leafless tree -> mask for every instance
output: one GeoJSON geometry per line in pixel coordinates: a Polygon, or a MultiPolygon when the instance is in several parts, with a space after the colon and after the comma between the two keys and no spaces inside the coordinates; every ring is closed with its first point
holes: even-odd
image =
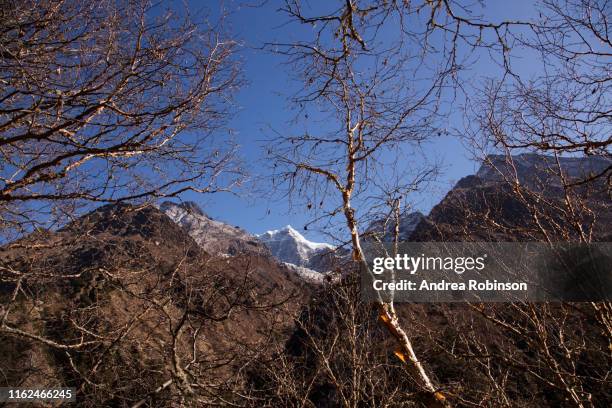
{"type": "MultiPolygon", "coordinates": [[[[518,75],[507,77],[504,81],[490,84],[484,91],[487,96],[477,108],[485,108],[478,117],[487,136],[510,149],[521,149],[551,154],[558,153],[581,153],[587,156],[599,156],[610,157],[609,148],[611,141],[608,129],[610,118],[610,73],[611,43],[608,31],[610,15],[609,5],[605,2],[586,0],[544,0],[540,7],[540,18],[521,36],[517,46],[522,47],[539,61],[541,66],[535,77],[523,78],[518,75]]],[[[594,174],[593,177],[609,177],[610,166],[600,174],[594,174]]]]}
{"type": "Polygon", "coordinates": [[[163,256],[172,237],[159,237],[155,240],[117,239],[101,234],[95,222],[86,228],[74,229],[81,221],[64,227],[62,231],[39,231],[38,226],[55,229],[101,203],[137,202],[139,207],[124,206],[108,207],[130,214],[152,214],[148,200],[177,195],[184,191],[211,192],[229,188],[240,179],[233,147],[224,126],[233,93],[241,83],[239,63],[235,57],[237,42],[223,31],[223,21],[193,22],[186,11],[165,11],[162,5],[144,1],[0,1],[0,232],[3,245],[0,256],[0,335],[7,360],[2,364],[4,386],[77,386],[80,405],[218,404],[235,402],[241,367],[257,349],[238,336],[229,343],[218,327],[246,308],[258,314],[284,303],[282,299],[265,304],[265,295],[252,288],[249,261],[232,274],[234,287],[221,272],[228,267],[202,255],[192,242],[180,242],[163,256]]]}
{"type": "MultiPolygon", "coordinates": [[[[499,49],[505,60],[505,31],[511,23],[489,24],[473,16],[466,7],[450,2],[386,2],[350,1],[334,3],[328,6],[329,11],[310,10],[298,1],[286,1],[283,9],[293,21],[313,28],[310,37],[302,41],[272,44],[273,50],[287,57],[287,62],[303,82],[304,88],[293,100],[299,110],[299,117],[320,124],[322,129],[313,134],[307,130],[299,135],[281,135],[274,142],[271,152],[276,170],[275,179],[306,198],[309,207],[319,207],[318,219],[335,220],[340,217],[349,234],[353,259],[358,262],[366,262],[360,237],[366,226],[358,224],[367,217],[368,211],[382,203],[373,197],[385,196],[382,202],[390,205],[390,213],[396,213],[397,203],[406,202],[404,195],[418,186],[419,174],[432,174],[431,170],[420,168],[419,144],[445,132],[438,119],[444,116],[443,102],[448,94],[448,88],[459,88],[458,73],[469,60],[471,50],[479,46],[499,49]],[[483,30],[494,31],[493,39],[483,37],[483,30]],[[399,182],[389,187],[388,179],[394,179],[399,182]],[[464,18],[459,12],[469,12],[464,18]]],[[[450,404],[417,356],[408,333],[400,323],[393,304],[380,301],[379,306],[381,320],[398,343],[397,355],[410,368],[430,403],[443,406],[450,404]]]]}
{"type": "Polygon", "coordinates": [[[232,144],[214,146],[215,131],[220,129],[229,107],[227,102],[240,82],[239,69],[235,57],[236,41],[224,34],[221,22],[192,22],[183,12],[166,12],[162,6],[145,1],[7,1],[1,3],[0,60],[0,225],[3,231],[28,231],[44,223],[53,225],[54,220],[75,211],[74,206],[175,195],[185,190],[211,191],[225,188],[235,181],[232,144]]]}

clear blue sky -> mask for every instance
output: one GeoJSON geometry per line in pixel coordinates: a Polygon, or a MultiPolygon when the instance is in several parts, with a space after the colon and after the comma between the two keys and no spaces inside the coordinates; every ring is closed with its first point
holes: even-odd
{"type": "MultiPolygon", "coordinates": [[[[269,136],[269,127],[281,132],[290,129],[288,123],[292,116],[287,98],[296,90],[296,84],[292,82],[278,56],[259,50],[263,43],[290,38],[295,38],[301,34],[295,31],[295,25],[285,25],[286,17],[277,11],[279,6],[277,1],[269,1],[260,7],[237,7],[235,2],[224,3],[226,8],[234,10],[229,20],[230,28],[244,44],[241,53],[245,77],[247,82],[237,96],[237,113],[228,123],[235,133],[247,171],[255,178],[262,175],[262,140],[269,136]]],[[[182,199],[196,201],[212,217],[241,227],[252,233],[260,233],[270,229],[276,229],[288,224],[303,232],[301,227],[309,220],[301,208],[289,208],[287,200],[255,192],[267,189],[264,183],[258,182],[258,186],[248,183],[234,195],[223,193],[205,196],[192,194],[183,195],[182,199]]],[[[452,137],[442,137],[425,147],[425,153],[436,157],[443,162],[444,167],[439,182],[428,191],[421,193],[414,205],[425,214],[438,202],[459,178],[473,173],[479,165],[470,159],[470,154],[462,145],[460,141],[452,137]]],[[[530,17],[534,14],[533,3],[527,0],[515,1],[495,1],[489,1],[484,12],[489,19],[498,20],[530,17]]],[[[484,76],[496,75],[498,68],[493,65],[484,53],[469,75],[475,81],[481,81],[484,76]]],[[[194,0],[188,3],[191,12],[199,11],[205,4],[212,13],[217,13],[222,3],[204,2],[194,0]]],[[[538,63],[525,55],[520,68],[525,72],[538,71],[538,63]]],[[[461,118],[457,113],[449,118],[448,129],[462,127],[461,118]]],[[[305,234],[309,239],[320,240],[322,236],[316,230],[309,230],[305,234]]]]}

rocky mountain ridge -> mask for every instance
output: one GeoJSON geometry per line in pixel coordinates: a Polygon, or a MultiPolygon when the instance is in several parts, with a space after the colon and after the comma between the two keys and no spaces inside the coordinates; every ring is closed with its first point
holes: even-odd
{"type": "MultiPolygon", "coordinates": [[[[49,378],[79,388],[82,406],[130,406],[157,393],[161,385],[180,380],[184,373],[195,379],[215,379],[220,384],[240,383],[238,389],[277,390],[284,384],[275,382],[281,372],[304,380],[305,397],[313,406],[341,406],[333,381],[321,375],[320,367],[330,362],[341,372],[352,354],[330,353],[322,358],[320,343],[335,351],[346,345],[345,339],[359,340],[363,358],[376,357],[358,362],[375,371],[377,378],[391,378],[389,391],[406,390],[408,400],[419,392],[412,381],[396,382],[406,378],[405,369],[392,354],[394,344],[378,323],[370,304],[360,304],[358,321],[370,326],[356,336],[348,330],[341,317],[356,304],[358,285],[309,285],[303,283],[310,278],[324,282],[325,274],[274,259],[273,252],[299,263],[308,262],[318,251],[332,249],[326,244],[311,243],[292,228],[268,233],[270,249],[254,235],[208,217],[195,203],[163,203],[160,208],[122,204],[101,207],[57,231],[41,232],[0,248],[2,279],[0,294],[10,304],[4,323],[13,333],[0,338],[2,385],[51,386],[49,378]],[[47,343],[34,341],[24,333],[43,337],[47,343]],[[101,393],[98,384],[115,391],[101,393]],[[243,370],[249,362],[252,373],[243,370]],[[58,349],[59,342],[69,345],[58,349]]],[[[567,406],[542,359],[523,339],[484,318],[485,312],[462,305],[397,304],[398,315],[410,330],[419,354],[444,388],[466,389],[483,400],[497,389],[487,384],[492,374],[481,361],[502,364],[509,355],[514,362],[497,374],[519,406],[567,406]],[[479,361],[468,338],[477,338],[483,349],[496,351],[479,361]]],[[[528,209],[512,195],[511,189],[480,171],[459,181],[427,217],[406,213],[400,222],[401,236],[413,240],[515,240],[539,238],[525,234],[530,222],[528,209]]],[[[580,344],[586,335],[594,346],[588,353],[578,347],[565,377],[590,374],[585,389],[598,406],[610,406],[608,341],[595,326],[596,318],[586,304],[578,313],[555,314],[571,338],[568,344],[580,344]],[[570,369],[578,361],[578,370],[570,369]]],[[[490,305],[486,312],[516,322],[514,306],[490,305]]],[[[184,385],[180,383],[167,387],[175,394],[160,392],[158,398],[174,398],[184,385]]],[[[567,351],[553,342],[547,345],[558,359],[567,351]]],[[[150,406],[179,406],[160,399],[152,401],[150,406]]],[[[266,406],[285,406],[262,391],[258,397],[270,397],[272,402],[266,406]]],[[[607,231],[612,223],[601,217],[601,231],[607,231]]],[[[384,223],[378,225],[383,238],[389,232],[384,223]]],[[[530,327],[527,321],[518,321],[519,327],[530,327]]],[[[219,387],[219,394],[226,398],[227,390],[219,387]]],[[[383,402],[387,391],[375,395],[383,402]]],[[[610,212],[607,200],[601,207],[610,212]]],[[[211,405],[224,405],[220,398],[211,405]]]]}
{"type": "Polygon", "coordinates": [[[555,185],[560,185],[560,170],[568,180],[578,180],[610,170],[612,163],[612,159],[600,156],[574,157],[558,157],[529,153],[524,153],[509,157],[497,154],[492,154],[487,156],[474,176],[485,182],[501,182],[507,179],[513,180],[517,177],[519,181],[532,187],[539,187],[551,183],[555,185]]]}
{"type": "Polygon", "coordinates": [[[178,203],[166,201],[159,205],[160,210],[176,223],[186,230],[189,235],[206,251],[212,254],[216,254],[235,255],[239,253],[249,253],[249,252],[261,254],[269,253],[263,245],[253,236],[239,227],[232,226],[222,222],[214,220],[203,212],[197,204],[189,201],[178,203]]]}
{"type": "MultiPolygon", "coordinates": [[[[445,225],[449,219],[470,219],[469,214],[460,215],[457,211],[459,202],[466,208],[477,204],[480,199],[472,195],[487,191],[492,194],[491,198],[504,199],[496,204],[498,210],[506,209],[497,215],[502,219],[510,219],[517,203],[510,202],[510,196],[501,192],[508,187],[506,181],[517,177],[520,182],[531,188],[555,196],[560,188],[558,170],[562,169],[564,177],[575,180],[608,171],[612,163],[612,159],[604,157],[559,157],[526,153],[512,156],[510,161],[505,155],[488,155],[475,173],[461,178],[447,195],[427,216],[418,211],[403,213],[400,218],[399,241],[421,240],[430,235],[434,224],[445,225]]],[[[231,255],[242,252],[269,253],[301,276],[315,277],[317,272],[327,272],[330,268],[330,257],[334,250],[333,245],[309,241],[290,225],[257,235],[250,234],[242,229],[210,218],[194,202],[163,202],[159,208],[173,220],[187,230],[199,245],[209,252],[231,255]]],[[[395,226],[393,221],[380,219],[370,223],[366,229],[366,240],[373,239],[389,242],[393,239],[395,226]]]]}
{"type": "MultiPolygon", "coordinates": [[[[566,223],[562,218],[565,196],[559,173],[560,167],[567,181],[576,182],[592,176],[610,172],[612,160],[604,157],[564,157],[557,160],[551,156],[532,154],[519,154],[510,159],[501,155],[488,155],[476,173],[461,178],[447,194],[413,230],[408,239],[412,241],[445,240],[458,240],[511,241],[524,240],[531,241],[540,239],[541,229],[536,225],[531,213],[536,209],[544,221],[542,227],[550,230],[553,237],[559,233],[558,240],[567,240],[568,236],[562,236],[564,230],[568,230],[566,223]],[[513,190],[516,178],[524,190],[521,199],[513,190]]],[[[590,208],[575,216],[582,218],[586,229],[593,214],[597,214],[598,221],[593,230],[595,240],[606,240],[607,228],[612,222],[612,213],[609,203],[610,188],[603,177],[589,185],[590,191],[575,190],[577,194],[581,195],[590,208]]]]}

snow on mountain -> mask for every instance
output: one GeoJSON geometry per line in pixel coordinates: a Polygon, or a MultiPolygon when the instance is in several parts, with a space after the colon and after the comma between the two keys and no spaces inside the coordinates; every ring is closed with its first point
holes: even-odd
{"type": "Polygon", "coordinates": [[[327,273],[325,272],[319,272],[302,266],[298,266],[287,262],[283,262],[286,268],[290,270],[301,278],[305,281],[316,284],[322,284],[325,280],[327,273]]]}
{"type": "Polygon", "coordinates": [[[188,233],[203,249],[212,254],[219,255],[233,255],[250,251],[260,253],[266,252],[265,247],[252,235],[241,229],[213,219],[206,215],[195,203],[191,202],[176,203],[167,201],[160,204],[160,210],[175,222],[186,230],[188,233]]]}
{"type": "Polygon", "coordinates": [[[279,230],[268,231],[256,237],[267,246],[275,257],[284,262],[298,266],[321,271],[325,271],[325,265],[324,258],[333,252],[334,248],[332,245],[324,243],[316,243],[308,240],[297,231],[289,225],[279,230]]]}
{"type": "Polygon", "coordinates": [[[241,229],[213,219],[208,216],[193,202],[176,203],[172,202],[163,202],[160,206],[160,210],[186,231],[206,251],[217,256],[229,257],[241,253],[247,252],[272,255],[288,269],[304,280],[313,283],[323,283],[326,262],[326,258],[334,247],[328,244],[316,243],[307,240],[295,230],[289,226],[277,231],[270,231],[258,236],[254,236],[241,229]]]}

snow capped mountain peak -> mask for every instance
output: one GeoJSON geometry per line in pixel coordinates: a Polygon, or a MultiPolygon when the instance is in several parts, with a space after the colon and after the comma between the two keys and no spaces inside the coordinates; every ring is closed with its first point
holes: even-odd
{"type": "Polygon", "coordinates": [[[266,233],[273,233],[277,234],[280,233],[292,235],[292,236],[304,238],[299,232],[290,225],[286,225],[286,226],[278,230],[267,231],[266,233]]]}
{"type": "Polygon", "coordinates": [[[326,243],[319,243],[311,241],[307,239],[299,232],[290,225],[286,225],[286,226],[278,230],[271,230],[256,236],[263,240],[276,240],[278,241],[286,239],[289,237],[292,239],[308,248],[315,249],[324,248],[331,249],[335,248],[331,245],[326,243]]]}
{"type": "Polygon", "coordinates": [[[331,244],[312,242],[307,239],[289,224],[281,229],[268,231],[256,237],[265,244],[271,251],[273,255],[281,261],[304,267],[312,267],[318,262],[317,258],[329,253],[335,249],[331,244]]]}
{"type": "Polygon", "coordinates": [[[295,236],[301,236],[301,234],[290,225],[288,225],[276,230],[270,230],[258,235],[258,236],[263,235],[289,234],[295,236]]]}

